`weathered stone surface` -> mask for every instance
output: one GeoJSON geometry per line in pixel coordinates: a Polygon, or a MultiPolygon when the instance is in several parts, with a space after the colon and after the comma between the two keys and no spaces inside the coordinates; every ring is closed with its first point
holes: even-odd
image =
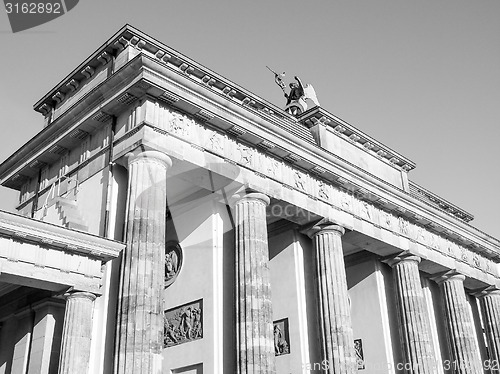
{"type": "Polygon", "coordinates": [[[129,180],[126,248],[123,255],[122,261],[116,353],[116,372],[121,374],[142,373],[160,374],[161,370],[164,325],[162,294],[164,287],[166,203],[166,172],[172,161],[165,154],[155,151],[144,151],[128,155],[129,180]]]}
{"type": "Polygon", "coordinates": [[[463,283],[466,276],[452,272],[436,279],[440,286],[443,300],[444,312],[444,317],[451,356],[449,359],[450,367],[453,373],[476,374],[483,373],[481,359],[479,355],[479,350],[474,333],[474,324],[467,300],[463,283]]]}
{"type": "Polygon", "coordinates": [[[276,372],[275,363],[273,326],[269,267],[269,261],[266,216],[266,207],[270,202],[268,196],[258,193],[248,193],[235,202],[236,269],[236,317],[237,329],[236,333],[237,349],[237,374],[267,374],[276,372]]]}
{"type": "Polygon", "coordinates": [[[480,298],[481,308],[484,326],[488,345],[489,359],[490,360],[487,367],[491,368],[491,373],[496,374],[500,373],[500,294],[500,290],[495,290],[485,294],[485,295],[480,298]]]}
{"type": "Polygon", "coordinates": [[[351,374],[356,373],[356,361],[354,349],[354,344],[346,277],[341,237],[344,233],[344,228],[329,223],[325,223],[313,227],[308,233],[313,240],[316,269],[315,273],[317,282],[319,319],[320,329],[319,333],[320,339],[321,359],[328,364],[323,365],[325,373],[332,374],[351,374]]]}
{"type": "Polygon", "coordinates": [[[432,348],[432,338],[430,328],[430,324],[427,312],[424,296],[421,285],[418,266],[420,262],[420,258],[416,256],[397,256],[387,261],[393,269],[394,284],[396,289],[397,307],[399,322],[399,327],[401,346],[405,367],[410,368],[407,373],[437,373],[437,368],[432,348]]]}
{"type": "Polygon", "coordinates": [[[94,294],[85,292],[75,292],[68,295],[65,312],[64,321],[59,368],[59,374],[88,374],[92,332],[92,326],[93,304],[96,297],[94,294]]]}

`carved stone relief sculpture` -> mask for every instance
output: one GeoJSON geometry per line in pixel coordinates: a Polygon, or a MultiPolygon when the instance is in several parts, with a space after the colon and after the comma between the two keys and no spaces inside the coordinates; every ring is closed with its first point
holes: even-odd
{"type": "Polygon", "coordinates": [[[275,352],[275,356],[278,356],[290,353],[289,334],[288,323],[288,318],[287,318],[273,322],[274,344],[275,352]]]}
{"type": "Polygon", "coordinates": [[[182,265],[183,257],[182,249],[177,241],[170,241],[166,243],[165,254],[165,288],[172,284],[179,273],[182,265]]]}
{"type": "Polygon", "coordinates": [[[180,306],[165,311],[164,316],[164,347],[168,347],[203,338],[203,303],[202,299],[197,301],[180,306]]]}

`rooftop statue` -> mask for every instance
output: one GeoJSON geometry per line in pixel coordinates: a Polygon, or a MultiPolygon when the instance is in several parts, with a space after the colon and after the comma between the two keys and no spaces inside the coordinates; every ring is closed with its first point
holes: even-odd
{"type": "Polygon", "coordinates": [[[306,100],[308,99],[312,101],[316,106],[320,106],[313,85],[309,84],[304,85],[300,79],[296,76],[294,77],[296,81],[289,84],[290,90],[289,94],[286,92],[283,80],[285,76],[285,72],[280,74],[267,67],[270,71],[274,73],[276,83],[282,90],[287,100],[284,110],[290,114],[297,116],[306,111],[308,107],[306,100]]]}

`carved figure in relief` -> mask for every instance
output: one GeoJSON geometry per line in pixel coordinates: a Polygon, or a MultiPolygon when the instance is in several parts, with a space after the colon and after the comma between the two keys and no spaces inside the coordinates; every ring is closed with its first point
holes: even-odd
{"type": "Polygon", "coordinates": [[[408,235],[409,233],[409,222],[404,219],[403,217],[399,217],[398,220],[399,226],[399,230],[401,234],[408,235]]]}
{"type": "Polygon", "coordinates": [[[176,112],[171,112],[171,116],[169,122],[169,130],[175,134],[178,135],[182,136],[186,136],[189,134],[189,130],[192,120],[181,114],[176,112]]]}
{"type": "Polygon", "coordinates": [[[349,211],[350,209],[350,197],[347,193],[341,192],[341,207],[345,210],[349,211]]]}
{"type": "Polygon", "coordinates": [[[252,151],[253,150],[248,147],[244,146],[240,144],[238,146],[238,150],[240,154],[240,162],[244,165],[250,165],[252,161],[252,155],[253,157],[252,151]]]}
{"type": "Polygon", "coordinates": [[[460,248],[461,252],[461,257],[462,261],[467,262],[468,260],[468,251],[463,247],[460,248]]]}
{"type": "Polygon", "coordinates": [[[305,189],[305,179],[301,173],[297,171],[295,171],[294,174],[295,187],[296,187],[304,191],[305,189]]]}
{"type": "Polygon", "coordinates": [[[271,158],[267,158],[267,170],[268,174],[272,177],[275,177],[278,171],[278,161],[274,159],[271,158]]]}
{"type": "Polygon", "coordinates": [[[180,328],[180,332],[182,336],[189,338],[191,337],[193,314],[190,306],[184,309],[184,310],[181,314],[180,328]]]}
{"type": "Polygon", "coordinates": [[[438,242],[438,238],[437,235],[434,234],[430,234],[430,247],[437,249],[439,248],[438,242]]]}
{"type": "Polygon", "coordinates": [[[176,275],[178,268],[178,257],[175,251],[171,251],[165,254],[165,280],[167,281],[174,277],[176,275]]]}
{"type": "Polygon", "coordinates": [[[478,255],[476,254],[474,254],[473,257],[473,262],[474,266],[477,266],[475,267],[480,268],[480,259],[478,255]]]}
{"type": "Polygon", "coordinates": [[[391,215],[389,213],[385,212],[384,211],[384,215],[385,223],[386,227],[391,228],[392,223],[391,220],[391,215]]]}
{"type": "Polygon", "coordinates": [[[446,246],[448,254],[451,256],[453,256],[454,253],[453,244],[451,241],[447,240],[447,246],[446,246]]]}
{"type": "Polygon", "coordinates": [[[370,220],[371,220],[372,216],[371,218],[370,206],[367,202],[363,201],[361,203],[361,212],[364,217],[370,220]]]}
{"type": "Polygon", "coordinates": [[[426,243],[426,232],[422,227],[418,226],[417,233],[417,241],[418,241],[424,244],[426,243]]]}
{"type": "Polygon", "coordinates": [[[164,320],[164,340],[166,344],[168,340],[172,341],[175,344],[179,342],[175,336],[175,332],[172,325],[168,320],[169,319],[165,317],[164,320]]]}
{"type": "Polygon", "coordinates": [[[327,190],[327,186],[323,181],[319,181],[318,186],[318,194],[321,199],[328,200],[329,198],[328,192],[327,190]]]}
{"type": "Polygon", "coordinates": [[[193,340],[199,339],[203,337],[202,330],[202,311],[201,307],[196,307],[197,304],[191,304],[191,305],[178,308],[172,311],[165,311],[164,322],[164,344],[166,347],[182,343],[193,340]]]}
{"type": "Polygon", "coordinates": [[[176,277],[179,273],[182,265],[182,261],[183,257],[182,250],[178,242],[174,241],[169,241],[166,246],[165,251],[165,287],[167,287],[174,282],[176,277]]]}
{"type": "Polygon", "coordinates": [[[356,358],[357,368],[358,370],[365,369],[364,356],[362,344],[362,340],[360,339],[355,339],[354,342],[354,347],[356,358]]]}
{"type": "Polygon", "coordinates": [[[281,329],[278,324],[274,324],[274,341],[275,355],[280,355],[284,354],[289,353],[289,349],[288,344],[284,338],[281,329]]]}
{"type": "Polygon", "coordinates": [[[210,138],[210,147],[214,152],[218,153],[222,153],[223,149],[222,144],[222,137],[220,134],[216,133],[214,133],[210,138]]]}

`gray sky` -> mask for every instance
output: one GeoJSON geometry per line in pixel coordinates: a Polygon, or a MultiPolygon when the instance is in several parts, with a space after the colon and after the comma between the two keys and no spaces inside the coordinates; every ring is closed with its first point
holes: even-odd
{"type": "MultiPolygon", "coordinates": [[[[0,63],[0,103],[2,144],[0,155],[1,162],[43,128],[42,116],[32,110],[32,105],[127,22],[276,105],[284,105],[284,98],[265,65],[286,73],[287,84],[297,74],[304,82],[313,84],[322,107],[417,163],[417,168],[410,173],[410,179],[474,215],[473,226],[500,239],[500,177],[497,166],[500,161],[499,139],[500,101],[500,0],[387,1],[383,0],[245,1],[116,1],[82,0],[72,11],[56,20],[24,32],[12,35],[6,13],[0,14],[0,44],[2,48],[0,63]]],[[[0,188],[0,209],[13,210],[17,202],[17,193],[0,188]]]]}

